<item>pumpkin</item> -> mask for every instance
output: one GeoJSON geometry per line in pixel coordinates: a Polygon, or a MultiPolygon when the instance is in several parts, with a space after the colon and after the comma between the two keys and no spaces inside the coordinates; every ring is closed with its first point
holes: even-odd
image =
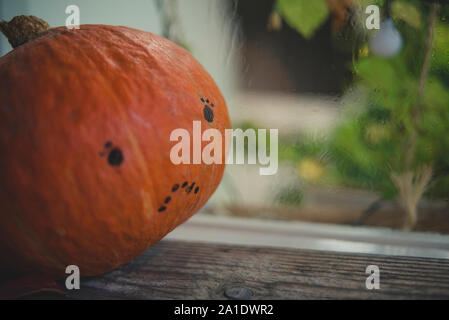
{"type": "Polygon", "coordinates": [[[173,130],[183,128],[193,135],[192,121],[201,121],[201,129],[217,128],[223,136],[230,123],[225,101],[213,79],[187,51],[168,40],[151,33],[120,26],[82,25],[79,30],[69,30],[65,27],[51,28],[41,20],[31,16],[21,16],[1,25],[2,30],[16,48],[0,59],[0,261],[10,269],[26,273],[39,273],[64,278],[67,265],[77,265],[83,277],[102,274],[130,261],[190,217],[203,206],[217,188],[224,171],[224,156],[221,164],[173,164],[170,159],[170,151],[174,144],[169,137],[173,130]]]}

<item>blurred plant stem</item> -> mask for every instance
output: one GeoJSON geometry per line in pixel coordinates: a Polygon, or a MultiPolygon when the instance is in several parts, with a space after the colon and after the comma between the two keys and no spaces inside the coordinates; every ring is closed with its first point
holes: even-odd
{"type": "Polygon", "coordinates": [[[181,46],[190,51],[184,36],[182,32],[178,10],[179,5],[178,0],[155,0],[155,3],[160,15],[162,27],[162,36],[166,38],[171,40],[181,46]]]}
{"type": "Polygon", "coordinates": [[[400,205],[406,214],[406,218],[403,227],[406,230],[411,230],[415,226],[418,216],[418,204],[427,186],[431,179],[433,169],[431,164],[426,164],[414,170],[413,165],[415,158],[419,122],[422,111],[422,98],[424,89],[428,76],[432,52],[432,48],[435,26],[439,4],[433,2],[431,5],[425,47],[424,58],[420,74],[416,102],[412,110],[412,123],[410,136],[406,145],[406,153],[404,159],[403,172],[391,172],[391,179],[398,191],[398,197],[400,205]]]}

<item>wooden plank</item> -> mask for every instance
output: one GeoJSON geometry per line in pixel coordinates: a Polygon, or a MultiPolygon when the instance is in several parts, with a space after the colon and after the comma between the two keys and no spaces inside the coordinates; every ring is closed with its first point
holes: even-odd
{"type": "Polygon", "coordinates": [[[232,288],[243,288],[241,296],[253,299],[434,299],[438,298],[449,299],[449,261],[442,259],[355,254],[296,249],[285,249],[163,240],[148,250],[132,262],[105,275],[81,281],[81,290],[69,291],[69,297],[76,299],[226,299],[232,288]],[[365,281],[368,276],[365,272],[366,267],[373,264],[380,267],[380,290],[366,290],[365,281]]]}

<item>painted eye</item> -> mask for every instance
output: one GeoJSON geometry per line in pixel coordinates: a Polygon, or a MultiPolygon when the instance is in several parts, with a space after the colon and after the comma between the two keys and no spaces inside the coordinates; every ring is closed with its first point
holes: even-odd
{"type": "Polygon", "coordinates": [[[203,110],[204,117],[209,123],[213,122],[214,118],[214,114],[212,109],[208,106],[206,105],[203,110]]]}
{"type": "Polygon", "coordinates": [[[123,163],[124,159],[124,157],[123,153],[121,149],[117,147],[114,147],[114,145],[112,141],[107,141],[104,145],[104,150],[99,153],[100,156],[103,157],[107,155],[107,160],[109,165],[114,166],[119,166],[123,163]]]}
{"type": "Polygon", "coordinates": [[[124,157],[122,152],[119,148],[115,148],[109,153],[108,157],[108,161],[109,165],[114,166],[120,166],[124,160],[124,157]]]}

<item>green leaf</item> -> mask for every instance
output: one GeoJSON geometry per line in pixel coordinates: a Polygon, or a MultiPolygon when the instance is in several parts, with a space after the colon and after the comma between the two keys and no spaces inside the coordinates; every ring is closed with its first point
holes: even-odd
{"type": "Polygon", "coordinates": [[[314,34],[318,27],[322,25],[326,20],[329,14],[329,9],[325,0],[278,0],[277,7],[280,13],[289,26],[295,29],[306,38],[309,39],[314,34]]]}
{"type": "Polygon", "coordinates": [[[375,57],[368,57],[370,58],[361,59],[355,67],[358,74],[361,78],[368,82],[371,86],[383,89],[391,90],[390,89],[398,86],[396,72],[391,63],[387,60],[375,57]]]}
{"type": "Polygon", "coordinates": [[[432,68],[434,71],[438,71],[442,72],[449,73],[449,25],[441,23],[437,23],[435,28],[434,37],[434,45],[432,57],[432,68]]]}
{"type": "Polygon", "coordinates": [[[408,2],[402,1],[394,1],[391,8],[393,17],[396,19],[402,20],[411,26],[417,29],[421,28],[422,23],[422,19],[420,11],[412,4],[408,2]]]}

